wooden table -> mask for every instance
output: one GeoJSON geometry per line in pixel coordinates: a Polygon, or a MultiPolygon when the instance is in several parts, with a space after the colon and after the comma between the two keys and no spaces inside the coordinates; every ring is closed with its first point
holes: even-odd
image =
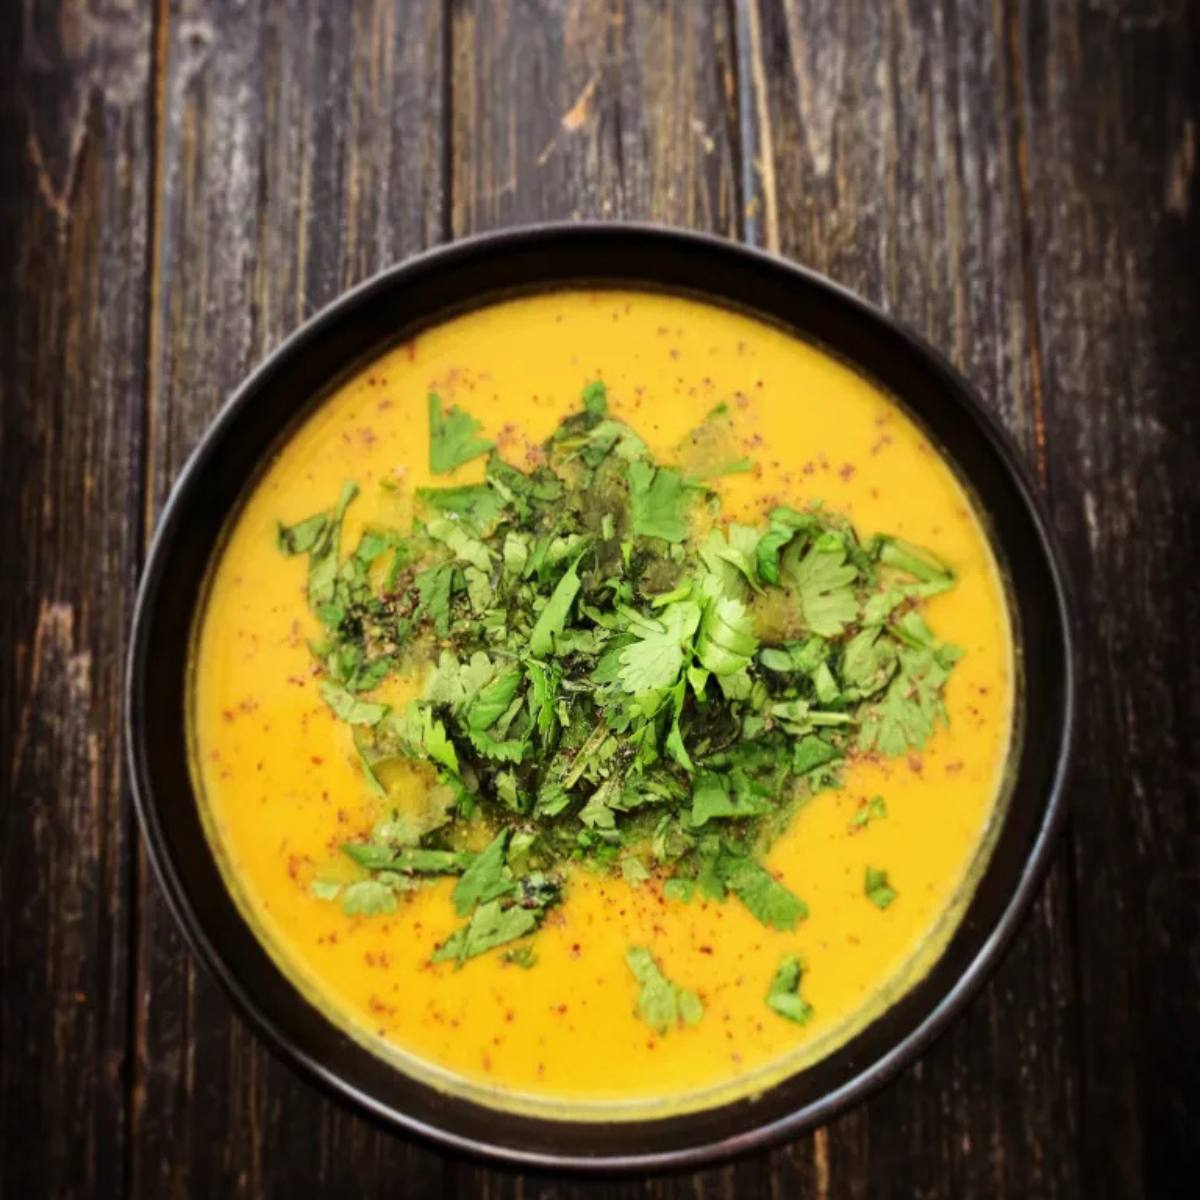
{"type": "Polygon", "coordinates": [[[269,1196],[1132,1197],[1178,1195],[1197,1167],[1200,957],[1199,656],[1200,238],[1200,11],[1186,0],[597,0],[593,2],[450,0],[10,1],[0,19],[0,571],[0,854],[0,1196],[269,1196]],[[118,694],[135,583],[155,517],[184,458],[229,391],[289,331],[355,281],[428,245],[513,222],[579,217],[645,218],[708,229],[789,255],[858,290],[950,353],[1018,439],[1046,496],[1078,586],[1084,670],[1082,732],[1070,827],[1020,941],[962,1020],[892,1085],[813,1136],[697,1175],[583,1184],[487,1167],[384,1132],[314,1091],[256,1042],[184,947],[148,869],[131,813],[119,735],[118,694]]]}

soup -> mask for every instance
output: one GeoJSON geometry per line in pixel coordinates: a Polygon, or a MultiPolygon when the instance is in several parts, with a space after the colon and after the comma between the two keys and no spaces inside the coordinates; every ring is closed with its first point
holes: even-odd
{"type": "Polygon", "coordinates": [[[581,290],[508,301],[454,318],[383,355],[328,396],[270,460],[227,533],[198,623],[189,718],[197,790],[216,857],[246,920],[311,1004],[401,1069],[481,1102],[556,1116],[631,1117],[708,1106],[758,1089],[832,1051],[927,971],[957,923],[995,832],[1012,727],[1014,664],[1005,595],[986,535],[961,485],[916,424],[865,378],[817,348],[744,316],[679,297],[581,290]]]}

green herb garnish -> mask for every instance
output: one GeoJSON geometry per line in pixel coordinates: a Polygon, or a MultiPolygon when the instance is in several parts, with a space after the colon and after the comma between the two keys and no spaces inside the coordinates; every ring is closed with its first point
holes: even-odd
{"type": "Polygon", "coordinates": [[[877,795],[870,798],[868,802],[856,811],[849,824],[852,829],[863,828],[874,820],[885,818],[887,814],[886,802],[882,796],[877,795]]]}
{"type": "Polygon", "coordinates": [[[897,893],[889,884],[886,871],[866,867],[864,890],[868,899],[880,909],[884,910],[895,900],[897,893]]]}
{"type": "Polygon", "coordinates": [[[439,395],[430,392],[428,399],[430,439],[429,448],[430,470],[436,474],[449,473],[464,463],[490,451],[494,447],[492,442],[478,438],[479,422],[469,414],[454,406],[443,413],[439,395]]]}
{"type": "MultiPolygon", "coordinates": [[[[411,530],[368,529],[348,556],[340,551],[342,520],[358,489],[349,482],[334,507],[277,532],[283,553],[308,556],[308,597],[325,633],[311,648],[323,672],[320,695],[347,730],[369,786],[391,813],[366,841],[345,847],[366,877],[326,894],[362,916],[394,911],[400,893],[454,875],[453,904],[463,923],[433,955],[456,963],[531,934],[560,895],[567,862],[621,875],[633,887],[659,880],[673,902],[735,898],[768,927],[790,931],[808,914],[804,902],[762,865],[761,854],[800,801],[838,784],[847,760],[855,754],[897,755],[921,749],[945,714],[941,691],[961,651],[937,640],[920,613],[923,599],[953,585],[953,573],[925,550],[887,536],[861,540],[846,519],[821,508],[775,508],[761,526],[719,522],[713,494],[683,466],[658,463],[634,430],[609,415],[607,387],[597,380],[544,445],[544,464],[527,473],[500,459],[471,415],[430,396],[430,467],[441,473],[488,453],[484,483],[420,490],[411,530]],[[396,789],[413,767],[426,772],[438,805],[414,820],[396,789]],[[398,711],[375,691],[392,676],[425,674],[424,694],[398,711]]],[[[728,459],[727,413],[717,409],[690,445],[705,476],[728,459]]],[[[660,974],[638,956],[640,978],[661,1018],[667,1006],[660,974]]],[[[882,872],[868,873],[867,895],[883,908],[895,895],[882,872]]],[[[885,814],[878,797],[851,820],[855,828],[885,814]]]]}
{"type": "Polygon", "coordinates": [[[766,1002],[777,1014],[802,1025],[810,1020],[813,1012],[811,1005],[802,999],[798,993],[805,967],[799,955],[790,955],[783,958],[768,990],[766,1002]]]}
{"type": "Polygon", "coordinates": [[[696,992],[673,985],[663,974],[651,954],[645,948],[633,947],[626,951],[627,964],[640,985],[637,1003],[639,1013],[645,1022],[662,1036],[681,1022],[687,1025],[695,1025],[703,1016],[703,1006],[696,992]]]}

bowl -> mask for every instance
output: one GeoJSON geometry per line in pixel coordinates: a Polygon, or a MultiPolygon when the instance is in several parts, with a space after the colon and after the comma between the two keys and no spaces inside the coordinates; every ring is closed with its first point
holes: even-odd
{"type": "Polygon", "coordinates": [[[859,1100],[914,1059],[961,1010],[997,962],[1034,897],[1061,821],[1075,709],[1071,624],[1063,571],[1040,506],[1013,447],[966,382],[936,351],[848,291],[791,263],[713,237],[662,228],[621,224],[570,224],[521,228],[458,242],[411,259],[349,291],[292,335],[248,378],[219,413],[182,471],[158,524],[140,587],[129,654],[124,719],[135,805],[153,866],[186,939],[257,1031],[288,1060],[328,1090],[400,1130],[429,1137],[449,1147],[531,1165],[607,1170],[693,1165],[794,1135],[859,1100]],[[185,710],[194,623],[223,531],[271,450],[337,383],[389,345],[455,313],[511,296],[575,285],[663,290],[742,310],[823,346],[900,399],[965,481],[988,529],[1008,590],[1019,672],[1009,797],[989,859],[960,923],[930,971],[901,998],[832,1054],[760,1093],[706,1110],[633,1122],[561,1121],[503,1111],[437,1091],[379,1058],[307,1003],[239,914],[206,838],[189,771],[185,710]]]}

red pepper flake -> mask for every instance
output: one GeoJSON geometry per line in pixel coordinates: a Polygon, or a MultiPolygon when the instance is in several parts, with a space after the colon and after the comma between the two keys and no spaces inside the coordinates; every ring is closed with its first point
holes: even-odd
{"type": "Polygon", "coordinates": [[[839,475],[844,481],[849,482],[855,473],[856,469],[853,464],[848,462],[843,464],[839,471],[839,475]]]}
{"type": "Polygon", "coordinates": [[[914,754],[910,754],[907,760],[910,770],[919,775],[923,770],[923,763],[920,757],[914,754]]]}
{"type": "Polygon", "coordinates": [[[312,764],[318,766],[322,765],[324,760],[321,756],[313,755],[312,754],[311,759],[312,764]]]}
{"type": "Polygon", "coordinates": [[[697,948],[700,953],[707,955],[713,955],[714,951],[713,947],[710,945],[699,945],[697,948]]]}

